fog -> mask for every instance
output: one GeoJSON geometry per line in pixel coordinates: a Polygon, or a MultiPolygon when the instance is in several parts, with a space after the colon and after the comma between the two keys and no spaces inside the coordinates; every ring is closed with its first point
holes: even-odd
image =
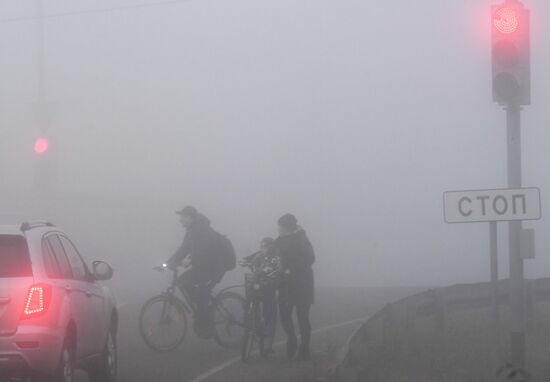
{"type": "MultiPolygon", "coordinates": [[[[443,218],[443,191],[506,187],[506,130],[503,110],[492,102],[489,34],[485,27],[490,1],[456,0],[393,1],[325,0],[197,0],[166,2],[131,0],[44,0],[44,89],[51,120],[47,134],[57,157],[57,176],[51,191],[45,193],[33,186],[34,139],[41,134],[41,122],[37,117],[38,59],[35,0],[0,0],[0,215],[3,221],[47,217],[73,235],[88,259],[105,259],[113,263],[118,278],[136,284],[154,276],[150,268],[169,257],[178,247],[184,234],[173,211],[191,203],[212,220],[214,228],[231,237],[240,257],[253,253],[264,236],[275,236],[277,217],[292,211],[311,238],[317,254],[315,269],[317,286],[426,286],[489,280],[489,224],[446,225],[443,218]]],[[[550,94],[550,50],[547,43],[550,2],[539,0],[524,1],[532,11],[532,104],[523,112],[524,185],[541,188],[543,209],[550,201],[550,182],[546,157],[550,149],[550,116],[547,105],[550,94]]],[[[525,262],[528,277],[549,276],[550,226],[544,219],[524,224],[537,230],[537,259],[525,262]]],[[[500,226],[501,277],[508,276],[505,223],[500,226]]],[[[240,280],[239,271],[234,271],[227,282],[240,280]]]]}

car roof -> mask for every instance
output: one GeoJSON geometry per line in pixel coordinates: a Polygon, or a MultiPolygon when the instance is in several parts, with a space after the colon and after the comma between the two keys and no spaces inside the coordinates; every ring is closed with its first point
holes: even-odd
{"type": "Polygon", "coordinates": [[[23,236],[23,232],[21,230],[21,225],[16,225],[12,224],[14,225],[0,225],[0,234],[7,235],[19,235],[23,236]]]}
{"type": "Polygon", "coordinates": [[[0,224],[0,234],[19,235],[26,236],[31,233],[32,234],[38,233],[41,235],[49,231],[55,230],[56,231],[63,232],[49,222],[43,221],[31,221],[29,222],[24,222],[20,224],[0,224]]]}

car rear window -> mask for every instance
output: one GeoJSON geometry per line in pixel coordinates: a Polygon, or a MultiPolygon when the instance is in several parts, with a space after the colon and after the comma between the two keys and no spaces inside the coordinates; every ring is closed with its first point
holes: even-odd
{"type": "Polygon", "coordinates": [[[0,278],[17,277],[23,277],[32,276],[32,271],[28,247],[26,240],[23,236],[15,235],[0,235],[0,278]]]}

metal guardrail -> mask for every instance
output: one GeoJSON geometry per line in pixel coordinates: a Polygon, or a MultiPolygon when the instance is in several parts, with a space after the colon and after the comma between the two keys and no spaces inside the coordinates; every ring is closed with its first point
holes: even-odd
{"type": "MultiPolygon", "coordinates": [[[[376,353],[406,348],[414,349],[420,342],[435,341],[443,341],[448,331],[448,321],[455,315],[474,310],[487,309],[487,323],[491,318],[491,307],[493,300],[493,291],[490,283],[480,283],[478,284],[464,284],[430,290],[404,298],[394,303],[388,304],[369,319],[354,335],[350,341],[348,351],[343,361],[336,371],[336,380],[348,382],[363,381],[362,372],[370,367],[371,360],[378,357],[376,353]]],[[[525,281],[526,318],[528,327],[535,320],[537,313],[536,305],[546,302],[550,302],[550,279],[537,279],[525,281]]],[[[500,280],[499,288],[498,304],[501,310],[509,307],[509,280],[500,280]]]]}

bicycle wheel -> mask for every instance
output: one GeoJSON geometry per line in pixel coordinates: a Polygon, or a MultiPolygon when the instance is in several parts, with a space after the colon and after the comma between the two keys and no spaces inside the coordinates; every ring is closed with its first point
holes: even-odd
{"type": "Polygon", "coordinates": [[[249,305],[245,320],[245,326],[242,341],[241,354],[241,358],[242,362],[247,362],[253,350],[254,346],[257,341],[257,323],[258,325],[259,304],[253,300],[249,305]]]}
{"type": "Polygon", "coordinates": [[[219,345],[225,348],[235,348],[239,346],[243,337],[244,329],[244,322],[246,302],[242,296],[234,292],[226,291],[216,296],[214,300],[214,314],[215,334],[214,338],[219,345]]]}
{"type": "Polygon", "coordinates": [[[140,333],[145,343],[151,348],[156,351],[162,352],[174,350],[181,344],[185,337],[187,329],[187,319],[184,306],[179,300],[174,297],[166,295],[159,295],[148,300],[143,306],[140,313],[139,322],[140,333]]]}

